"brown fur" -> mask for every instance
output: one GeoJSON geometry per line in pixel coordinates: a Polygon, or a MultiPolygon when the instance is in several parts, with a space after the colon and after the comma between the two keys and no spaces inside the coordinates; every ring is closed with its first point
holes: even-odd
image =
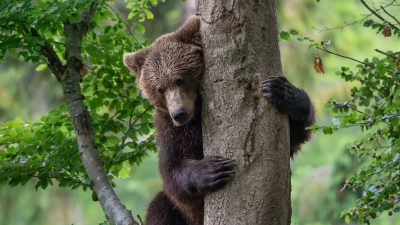
{"type": "MultiPolygon", "coordinates": [[[[180,28],[176,32],[162,36],[146,49],[124,55],[124,64],[136,74],[141,89],[156,108],[156,112],[154,121],[157,130],[156,141],[159,148],[159,168],[163,183],[163,189],[150,204],[146,218],[147,225],[203,225],[204,195],[220,188],[233,178],[234,170],[234,161],[221,157],[203,157],[201,118],[201,98],[199,94],[200,83],[204,72],[204,66],[199,31],[199,17],[193,16],[180,28]],[[176,122],[174,116],[179,109],[184,109],[187,118],[176,122]]],[[[299,150],[301,144],[308,140],[311,133],[304,128],[311,125],[314,119],[314,115],[312,105],[306,93],[290,84],[285,78],[279,77],[264,81],[262,89],[267,100],[274,104],[280,111],[288,114],[290,119],[291,153],[292,155],[299,150]]]]}

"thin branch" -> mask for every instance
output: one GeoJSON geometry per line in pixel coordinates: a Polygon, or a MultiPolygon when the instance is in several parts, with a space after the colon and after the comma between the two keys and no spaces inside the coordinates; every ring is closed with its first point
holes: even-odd
{"type": "MultiPolygon", "coordinates": [[[[370,14],[366,15],[362,18],[358,20],[349,23],[345,22],[344,23],[346,24],[330,28],[325,27],[324,29],[319,29],[315,27],[312,28],[315,29],[319,31],[319,32],[332,31],[330,30],[342,29],[348,26],[351,26],[361,22],[373,15],[371,12],[370,14]]],[[[383,6],[380,6],[384,9],[388,7],[393,5],[393,3],[397,3],[396,0],[394,0],[389,3],[383,6]]],[[[379,10],[379,9],[375,11],[378,12],[379,10]]]]}
{"type": "Polygon", "coordinates": [[[129,125],[128,130],[125,134],[122,139],[122,143],[121,144],[118,148],[120,150],[121,150],[125,147],[125,143],[130,134],[132,133],[133,129],[133,128],[136,123],[145,113],[149,111],[149,108],[145,109],[133,122],[131,122],[133,111],[132,111],[129,121],[129,125]]]}
{"type": "Polygon", "coordinates": [[[398,57],[394,54],[390,54],[378,49],[375,49],[375,51],[382,54],[392,58],[396,60],[400,60],[400,57],[398,57]]]}
{"type": "Polygon", "coordinates": [[[351,26],[352,26],[363,21],[372,15],[373,14],[369,14],[364,17],[358,20],[348,23],[344,21],[344,25],[336,26],[337,27],[332,27],[330,28],[326,27],[322,29],[316,28],[318,27],[314,27],[312,28],[318,31],[318,32],[322,32],[334,30],[339,29],[341,30],[346,27],[351,26]]]}
{"type": "Polygon", "coordinates": [[[317,47],[318,49],[329,53],[337,56],[351,60],[357,62],[366,66],[371,66],[370,64],[362,62],[362,61],[356,59],[343,55],[342,55],[338,53],[333,52],[325,48],[317,47]]]}
{"type": "Polygon", "coordinates": [[[110,4],[106,3],[106,6],[113,12],[114,16],[124,24],[127,31],[130,35],[134,36],[130,28],[130,26],[127,21],[120,17],[120,15],[118,13],[110,4]]]}
{"type": "Polygon", "coordinates": [[[40,45],[40,54],[44,56],[47,60],[47,64],[49,68],[55,76],[58,81],[60,81],[60,78],[64,72],[64,66],[61,60],[55,51],[46,39],[38,33],[38,31],[31,27],[30,31],[33,37],[39,37],[44,40],[44,41],[43,45],[40,45]]]}
{"type": "MultiPolygon", "coordinates": [[[[374,121],[368,120],[363,120],[355,123],[344,125],[338,125],[331,127],[336,130],[344,128],[348,128],[353,127],[367,125],[372,125],[378,122],[383,122],[387,124],[389,124],[383,120],[391,119],[395,119],[400,118],[400,115],[395,114],[393,115],[387,116],[381,117],[383,118],[372,120],[374,121]]],[[[315,130],[319,130],[323,129],[323,126],[314,128],[315,130]]]]}
{"type": "Polygon", "coordinates": [[[71,180],[76,183],[80,184],[83,187],[90,187],[91,185],[80,180],[79,178],[75,177],[77,179],[70,178],[72,177],[60,176],[50,175],[46,176],[36,175],[32,175],[33,178],[37,178],[40,179],[45,177],[46,178],[59,180],[62,179],[67,179],[71,180]]]}
{"type": "MultiPolygon", "coordinates": [[[[347,104],[346,102],[346,106],[353,110],[354,111],[355,111],[366,116],[371,119],[375,119],[376,117],[372,115],[357,109],[357,108],[352,105],[352,104],[348,102],[347,104]]],[[[390,123],[383,120],[381,122],[385,123],[389,125],[390,125],[390,123]]]]}
{"type": "Polygon", "coordinates": [[[386,10],[383,6],[380,6],[383,11],[394,20],[398,23],[396,24],[399,24],[400,26],[400,21],[386,10]]]}
{"type": "MultiPolygon", "coordinates": [[[[126,142],[127,139],[132,132],[135,124],[144,114],[150,110],[150,108],[146,108],[132,123],[133,115],[133,109],[131,112],[128,123],[128,129],[127,131],[122,138],[121,144],[117,146],[117,148],[114,154],[113,155],[113,159],[116,159],[118,155],[119,152],[131,143],[132,142],[126,142]]],[[[111,164],[115,164],[114,160],[111,164]]]]}
{"type": "Polygon", "coordinates": [[[367,113],[360,110],[359,110],[350,103],[348,102],[346,105],[346,106],[355,111],[368,117],[369,118],[373,118],[375,117],[367,113]]]}
{"type": "MultiPolygon", "coordinates": [[[[110,167],[111,166],[112,166],[123,162],[137,156],[140,152],[136,151],[131,151],[133,152],[128,152],[126,153],[121,157],[117,160],[112,160],[110,167]]],[[[145,149],[144,151],[148,150],[149,149],[145,149]]]]}
{"type": "Polygon", "coordinates": [[[383,22],[387,22],[391,28],[392,27],[394,29],[399,31],[400,29],[388,21],[386,20],[374,10],[371,8],[369,6],[364,0],[360,0],[361,3],[373,14],[383,22]]]}

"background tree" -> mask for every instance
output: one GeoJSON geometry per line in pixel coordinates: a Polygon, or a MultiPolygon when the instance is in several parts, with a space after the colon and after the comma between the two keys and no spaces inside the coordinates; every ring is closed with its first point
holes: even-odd
{"type": "MultiPolygon", "coordinates": [[[[62,187],[93,189],[93,200],[99,200],[108,219],[114,224],[138,224],[116,195],[111,184],[112,175],[119,176],[128,163],[139,163],[148,150],[155,150],[150,128],[151,108],[139,95],[134,85],[133,79],[122,65],[122,54],[128,49],[141,47],[142,43],[128,36],[129,29],[107,1],[63,1],[59,2],[39,1],[3,1],[0,6],[0,59],[7,53],[18,56],[26,61],[43,63],[35,70],[42,70],[48,67],[62,87],[66,103],[42,118],[40,122],[34,123],[20,119],[0,124],[0,181],[11,185],[24,184],[32,178],[37,178],[36,188],[40,187],[45,188],[56,179],[62,187]]],[[[152,18],[152,14],[148,9],[158,1],[144,1],[129,1],[127,6],[131,11],[127,18],[135,18],[134,22],[152,18]]],[[[135,29],[142,30],[141,25],[137,25],[135,29]]]]}
{"type": "Polygon", "coordinates": [[[267,105],[260,92],[261,81],[270,76],[282,75],[278,38],[275,1],[225,1],[205,0],[197,2],[198,12],[202,18],[201,31],[206,69],[203,86],[204,90],[203,103],[203,143],[206,155],[222,155],[237,160],[238,170],[232,183],[222,190],[207,196],[205,203],[205,225],[218,224],[290,224],[291,211],[290,200],[290,163],[287,118],[279,114],[267,105]]]}

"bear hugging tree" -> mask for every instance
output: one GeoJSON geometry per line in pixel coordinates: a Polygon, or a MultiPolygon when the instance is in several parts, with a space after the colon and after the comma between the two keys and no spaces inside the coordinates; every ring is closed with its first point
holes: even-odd
{"type": "MultiPolygon", "coordinates": [[[[204,65],[201,40],[199,31],[200,23],[199,17],[193,15],[175,32],[161,36],[145,49],[131,53],[127,53],[124,57],[124,64],[136,75],[140,88],[148,99],[156,108],[154,121],[156,128],[156,142],[159,149],[159,169],[163,183],[163,191],[158,194],[151,203],[147,211],[146,220],[146,225],[203,225],[204,195],[222,187],[233,178],[235,169],[233,160],[218,156],[204,157],[202,142],[201,111],[201,98],[199,91],[204,70],[204,65]]],[[[287,79],[281,76],[275,76],[263,81],[261,88],[265,98],[281,112],[289,115],[291,156],[300,150],[301,144],[308,140],[311,132],[305,129],[314,122],[314,110],[306,92],[293,86],[287,79]]]]}

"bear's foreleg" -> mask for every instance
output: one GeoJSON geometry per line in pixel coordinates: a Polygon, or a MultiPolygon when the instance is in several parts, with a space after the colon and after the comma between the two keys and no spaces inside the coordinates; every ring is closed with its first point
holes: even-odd
{"type": "Polygon", "coordinates": [[[276,107],[279,112],[288,114],[290,126],[290,140],[291,156],[300,149],[300,145],[308,140],[311,135],[311,131],[305,129],[314,123],[314,109],[310,99],[306,92],[304,90],[297,88],[293,85],[283,76],[273,76],[262,82],[261,88],[265,98],[276,107]]]}
{"type": "MultiPolygon", "coordinates": [[[[222,187],[234,177],[234,167],[235,165],[233,160],[217,156],[211,156],[200,160],[184,159],[180,166],[174,165],[169,172],[167,168],[165,172],[169,174],[163,175],[163,171],[161,171],[164,182],[164,185],[167,192],[178,196],[173,196],[179,199],[185,199],[205,194],[205,193],[214,191],[222,187]]],[[[160,167],[164,168],[166,167],[162,166],[160,167]]]]}

